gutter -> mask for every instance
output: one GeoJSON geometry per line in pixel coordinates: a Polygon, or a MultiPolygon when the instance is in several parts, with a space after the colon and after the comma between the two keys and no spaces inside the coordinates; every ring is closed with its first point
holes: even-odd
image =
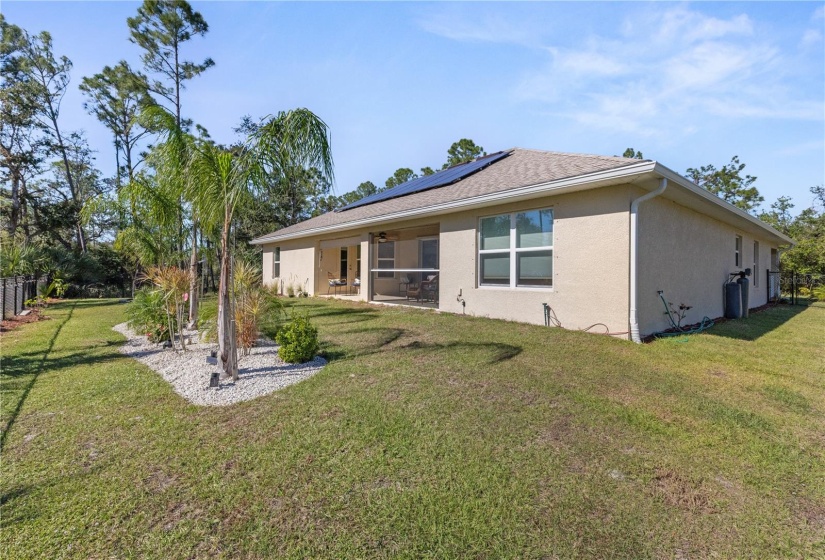
{"type": "Polygon", "coordinates": [[[629,320],[631,340],[636,343],[641,343],[641,339],[639,331],[637,303],[638,299],[637,266],[638,252],[638,210],[641,203],[658,196],[664,192],[668,184],[667,178],[662,177],[660,181],[659,187],[655,190],[648,193],[632,201],[630,209],[630,281],[629,296],[630,300],[629,311],[629,320]]]}
{"type": "Polygon", "coordinates": [[[615,182],[656,170],[657,163],[652,161],[644,161],[637,164],[633,164],[583,175],[579,175],[501,191],[479,195],[473,197],[443,202],[424,207],[417,207],[330,225],[311,228],[292,233],[279,234],[270,234],[249,241],[250,245],[263,245],[275,242],[355,229],[370,225],[384,223],[402,219],[410,219],[425,216],[444,214],[462,210],[525,199],[543,195],[557,194],[592,188],[594,184],[615,182]]]}
{"type": "Polygon", "coordinates": [[[775,237],[787,244],[795,245],[795,241],[791,238],[747,212],[723,200],[722,198],[699,186],[670,169],[656,161],[654,172],[660,176],[690,192],[706,202],[709,202],[730,212],[753,225],[765,230],[775,237]]]}

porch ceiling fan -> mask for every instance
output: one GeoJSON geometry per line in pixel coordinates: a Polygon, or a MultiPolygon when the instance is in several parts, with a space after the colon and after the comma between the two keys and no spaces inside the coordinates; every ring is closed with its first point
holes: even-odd
{"type": "Polygon", "coordinates": [[[398,237],[394,235],[389,235],[385,232],[381,231],[377,236],[377,240],[379,243],[383,243],[389,241],[395,241],[399,238],[398,237]]]}

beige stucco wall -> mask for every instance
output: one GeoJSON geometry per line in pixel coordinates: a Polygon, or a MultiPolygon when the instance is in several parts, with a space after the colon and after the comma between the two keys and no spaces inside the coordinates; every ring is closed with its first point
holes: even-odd
{"type": "MultiPolygon", "coordinates": [[[[631,193],[629,185],[604,188],[428,218],[398,222],[390,226],[376,227],[306,240],[281,242],[281,274],[286,283],[292,278],[309,279],[310,294],[327,294],[327,269],[338,276],[338,257],[333,258],[332,249],[320,249],[322,241],[359,236],[362,240],[361,299],[369,299],[369,232],[387,229],[399,230],[396,268],[417,268],[418,232],[409,237],[405,229],[436,224],[439,230],[440,272],[440,310],[544,325],[544,303],[548,303],[563,326],[574,329],[584,328],[595,323],[603,323],[613,332],[627,331],[628,285],[628,211],[631,193]],[[554,284],[552,288],[509,288],[477,286],[477,231],[479,219],[484,216],[548,207],[554,209],[554,284]],[[319,251],[330,255],[317,263],[319,251]],[[459,292],[466,304],[463,308],[458,300],[459,292]]],[[[267,283],[272,283],[272,253],[274,244],[263,247],[264,278],[267,283]]],[[[378,293],[397,293],[398,281],[378,279],[375,288],[378,293]]],[[[350,263],[355,264],[354,250],[350,250],[350,263]]],[[[594,331],[605,330],[598,326],[594,331]]]]}
{"type": "MultiPolygon", "coordinates": [[[[368,233],[364,231],[360,233],[348,233],[345,237],[333,235],[315,238],[283,241],[276,244],[264,245],[262,249],[263,278],[266,285],[278,284],[280,293],[287,294],[286,286],[291,283],[297,287],[305,286],[309,295],[323,295],[328,293],[328,272],[337,278],[340,274],[340,246],[321,248],[322,243],[346,238],[348,261],[347,281],[350,286],[357,277],[365,278],[368,273],[368,263],[364,255],[368,255],[368,233]],[[275,278],[273,271],[273,253],[276,246],[281,247],[281,279],[275,278]],[[357,251],[357,244],[361,244],[361,271],[357,269],[358,256],[357,251]],[[358,241],[353,242],[352,237],[359,237],[358,241]]],[[[361,290],[362,299],[366,299],[365,291],[361,290]]]]}
{"type": "Polygon", "coordinates": [[[538,324],[544,324],[544,303],[549,304],[563,327],[574,329],[585,328],[595,323],[603,323],[613,332],[627,331],[628,286],[627,259],[629,247],[628,229],[629,187],[617,186],[534,200],[445,216],[441,225],[441,309],[461,314],[463,305],[457,300],[459,293],[466,303],[464,313],[538,324]],[[480,218],[495,214],[548,207],[554,210],[553,289],[489,287],[477,285],[477,226],[480,218]]]}
{"type": "MultiPolygon", "coordinates": [[[[320,248],[343,239],[349,248],[349,284],[357,277],[355,243],[362,245],[360,300],[370,299],[370,263],[369,232],[392,231],[398,236],[396,268],[417,268],[418,237],[438,230],[440,257],[440,310],[538,324],[544,324],[544,303],[548,304],[563,327],[577,330],[602,322],[611,333],[628,332],[629,294],[629,209],[632,200],[648,191],[629,185],[619,185],[498,206],[398,222],[302,240],[280,242],[282,281],[303,284],[308,278],[307,289],[313,295],[327,294],[327,270],[337,277],[339,272],[337,248],[320,248]],[[547,207],[554,209],[554,264],[552,288],[512,288],[477,286],[478,225],[480,217],[547,207]],[[426,230],[404,231],[425,226],[426,230]]],[[[685,322],[696,323],[705,315],[714,318],[723,315],[723,283],[734,269],[734,246],[736,234],[743,237],[742,268],[753,267],[753,242],[759,241],[759,269],[752,277],[750,308],[767,303],[766,271],[771,265],[771,251],[777,245],[659,196],[642,204],[639,216],[639,317],[642,336],[670,327],[656,290],[663,290],[668,301],[693,305],[685,322]]],[[[272,284],[272,245],[263,246],[264,282],[272,284]]],[[[398,292],[398,278],[376,281],[375,292],[388,295],[398,292]]],[[[605,327],[598,325],[592,332],[604,332],[605,327]]]]}
{"type": "Polygon", "coordinates": [[[286,285],[291,284],[302,289],[306,284],[306,289],[312,296],[315,292],[314,287],[314,268],[316,241],[311,239],[301,239],[297,240],[287,241],[276,244],[281,247],[281,275],[279,279],[274,276],[273,265],[273,254],[275,245],[263,245],[262,265],[263,281],[265,285],[278,285],[279,293],[286,294],[286,285]]]}
{"type": "Polygon", "coordinates": [[[694,211],[661,197],[657,197],[641,205],[639,216],[639,254],[638,271],[639,298],[638,302],[640,331],[642,335],[651,334],[670,327],[663,305],[656,292],[663,289],[665,298],[677,307],[681,302],[693,307],[685,318],[684,324],[698,323],[705,316],[714,319],[724,315],[723,284],[727,281],[729,273],[754,267],[754,240],[759,242],[759,268],[751,276],[749,307],[755,308],[768,302],[766,271],[770,266],[771,248],[776,248],[776,244],[694,211]],[[735,235],[741,235],[743,239],[743,255],[741,267],[735,265],[735,235]]]}

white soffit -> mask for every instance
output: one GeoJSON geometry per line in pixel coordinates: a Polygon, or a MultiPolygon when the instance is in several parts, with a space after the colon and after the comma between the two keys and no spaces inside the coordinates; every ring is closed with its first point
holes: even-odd
{"type": "Polygon", "coordinates": [[[361,238],[362,237],[358,236],[351,237],[327,240],[322,240],[320,243],[320,249],[328,249],[345,247],[359,245],[361,242],[361,238]]]}

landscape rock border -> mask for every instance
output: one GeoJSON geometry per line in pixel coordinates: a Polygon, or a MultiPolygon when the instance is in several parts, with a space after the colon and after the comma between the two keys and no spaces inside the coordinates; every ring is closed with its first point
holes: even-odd
{"type": "Polygon", "coordinates": [[[148,341],[147,337],[134,332],[124,322],[113,327],[115,331],[124,335],[128,339],[119,347],[120,352],[145,364],[173,386],[174,391],[193,404],[204,406],[226,406],[260,397],[307,379],[320,371],[328,362],[319,356],[304,364],[291,364],[283,362],[277,355],[278,345],[271,341],[260,338],[248,356],[239,356],[239,378],[237,382],[222,380],[218,388],[210,388],[209,383],[212,372],[219,371],[218,366],[208,365],[206,359],[218,344],[198,342],[197,331],[184,331],[189,342],[186,351],[174,350],[148,341]]]}

